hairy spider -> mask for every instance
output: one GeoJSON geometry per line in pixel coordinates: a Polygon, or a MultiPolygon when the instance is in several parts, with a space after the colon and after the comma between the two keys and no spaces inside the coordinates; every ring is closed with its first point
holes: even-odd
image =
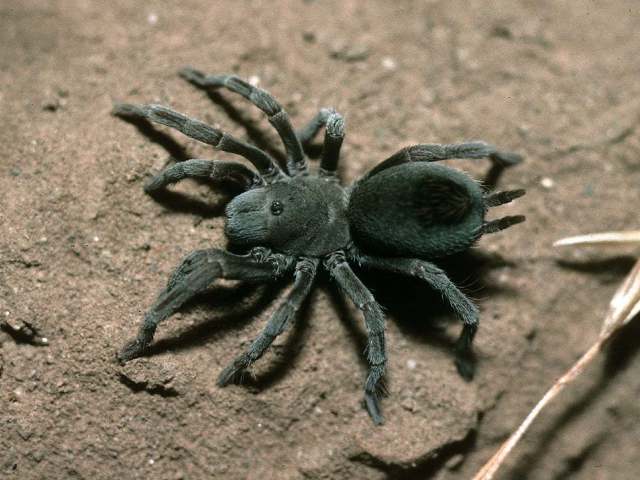
{"type": "Polygon", "coordinates": [[[204,123],[160,105],[116,104],[113,113],[121,117],[147,120],[168,126],[222,151],[238,154],[248,160],[257,171],[235,162],[196,159],[179,162],[165,169],[148,183],[144,189],[149,194],[188,177],[213,182],[232,182],[243,190],[227,204],[225,233],[233,247],[245,253],[239,256],[217,248],[194,251],[177,267],[151,309],[146,313],[136,339],[126,345],[117,356],[122,363],[145,353],[159,323],[177,311],[185,302],[206,289],[218,278],[265,282],[293,273],[294,286],[255,341],[218,376],[219,387],[238,380],[288,326],[310,291],[318,269],[321,264],[363,314],[367,333],[367,356],[369,370],[365,385],[364,404],[375,424],[383,423],[379,400],[386,363],[384,314],[372,294],[353,272],[351,266],[390,271],[420,279],[439,292],[464,323],[456,347],[456,364],[462,377],[472,378],[471,345],[478,326],[478,309],[431,260],[468,249],[485,233],[493,233],[523,221],[525,216],[509,216],[485,222],[487,208],[503,204],[524,194],[524,189],[487,195],[478,183],[460,171],[431,162],[455,158],[488,158],[502,167],[520,162],[521,156],[502,152],[481,141],[449,145],[423,144],[403,148],[346,188],[339,183],[336,173],[344,132],[344,118],[333,109],[322,109],[305,128],[296,132],[284,108],[268,93],[232,75],[207,75],[188,67],[180,75],[202,89],[226,88],[243,96],[266,114],[283,142],[287,158],[285,169],[265,152],[204,123]],[[309,172],[304,152],[323,126],[325,131],[321,162],[318,172],[309,172]]]}

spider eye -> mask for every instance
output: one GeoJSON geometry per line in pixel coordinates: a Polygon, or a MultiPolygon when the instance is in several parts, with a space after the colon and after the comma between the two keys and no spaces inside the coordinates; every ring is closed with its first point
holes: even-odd
{"type": "Polygon", "coordinates": [[[283,206],[281,202],[276,200],[272,202],[270,209],[272,214],[277,216],[281,214],[283,210],[283,206]]]}

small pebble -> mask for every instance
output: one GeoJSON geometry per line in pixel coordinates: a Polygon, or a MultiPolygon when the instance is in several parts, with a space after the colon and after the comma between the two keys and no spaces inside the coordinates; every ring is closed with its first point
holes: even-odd
{"type": "Polygon", "coordinates": [[[304,42],[313,43],[316,41],[316,36],[315,32],[311,31],[306,31],[302,34],[304,42]]]}
{"type": "Polygon", "coordinates": [[[259,84],[261,80],[259,76],[255,75],[253,75],[248,78],[248,83],[255,87],[257,87],[259,84]]]}
{"type": "Polygon", "coordinates": [[[398,65],[394,59],[390,57],[384,57],[382,60],[382,65],[385,69],[390,70],[395,70],[398,65]]]}
{"type": "Polygon", "coordinates": [[[416,368],[417,364],[418,363],[414,360],[412,359],[408,359],[406,364],[408,369],[413,370],[416,368]]]}
{"type": "Polygon", "coordinates": [[[492,29],[492,34],[493,36],[505,39],[513,39],[514,36],[512,31],[507,26],[501,25],[497,25],[492,29]]]}
{"type": "Polygon", "coordinates": [[[501,272],[498,278],[498,282],[501,284],[505,285],[509,283],[510,283],[510,276],[505,272],[501,272]]]}
{"type": "Polygon", "coordinates": [[[158,15],[155,13],[150,13],[147,18],[147,22],[151,25],[156,25],[158,22],[158,15]]]}
{"type": "Polygon", "coordinates": [[[59,109],[61,105],[59,99],[55,98],[51,98],[53,99],[48,99],[43,102],[42,107],[43,110],[51,112],[55,112],[59,109]]]}
{"type": "Polygon", "coordinates": [[[344,42],[336,42],[330,50],[330,57],[347,62],[360,62],[365,60],[369,57],[371,52],[367,46],[363,45],[354,45],[344,42]]]}
{"type": "Polygon", "coordinates": [[[406,410],[410,412],[415,412],[416,410],[416,403],[414,399],[410,398],[405,398],[401,400],[400,405],[406,410]]]}
{"type": "Polygon", "coordinates": [[[545,177],[541,179],[540,183],[542,187],[546,189],[550,189],[554,186],[554,182],[551,178],[547,177],[545,177]]]}
{"type": "Polygon", "coordinates": [[[397,64],[395,60],[390,57],[386,57],[382,59],[382,66],[387,70],[392,71],[396,69],[397,68],[397,64]]]}

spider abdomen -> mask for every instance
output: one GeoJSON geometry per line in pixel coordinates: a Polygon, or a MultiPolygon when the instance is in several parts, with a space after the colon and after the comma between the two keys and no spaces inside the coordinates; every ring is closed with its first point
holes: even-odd
{"type": "Polygon", "coordinates": [[[482,189],[479,184],[461,171],[433,163],[415,162],[391,167],[357,183],[351,192],[348,209],[348,215],[351,233],[354,243],[365,251],[386,255],[415,257],[426,259],[441,257],[467,249],[476,241],[485,216],[486,210],[482,189]]]}

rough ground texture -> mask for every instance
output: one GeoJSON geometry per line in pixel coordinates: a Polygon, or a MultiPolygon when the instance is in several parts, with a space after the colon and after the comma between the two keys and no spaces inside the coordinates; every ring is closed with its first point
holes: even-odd
{"type": "MultiPolygon", "coordinates": [[[[553,239],[583,232],[638,227],[640,168],[639,2],[543,1],[208,1],[202,0],[131,2],[4,0],[0,5],[0,203],[0,315],[0,475],[4,478],[185,478],[464,479],[472,476],[548,387],[595,339],[610,296],[632,262],[618,253],[585,255],[551,249],[553,239]],[[249,385],[218,389],[215,376],[260,330],[287,284],[259,288],[232,284],[214,285],[210,293],[161,326],[152,355],[120,368],[113,353],[134,335],[141,317],[180,258],[193,249],[223,245],[221,209],[228,198],[196,183],[183,183],[158,200],[143,194],[143,181],[174,159],[226,157],[165,128],[142,131],[109,115],[113,101],[164,103],[261,144],[277,147],[277,138],[258,112],[236,96],[224,94],[211,99],[176,77],[177,68],[189,64],[209,72],[234,72],[257,81],[284,103],[298,127],[323,106],[336,106],[348,119],[341,174],[351,181],[406,144],[480,138],[526,155],[526,163],[503,174],[499,188],[527,188],[527,196],[501,209],[500,214],[527,213],[527,223],[482,239],[474,253],[450,264],[452,275],[481,304],[482,324],[477,339],[478,373],[470,384],[456,375],[451,347],[460,327],[437,297],[414,283],[370,275],[365,278],[387,308],[391,395],[384,403],[386,426],[374,428],[361,407],[364,331],[359,313],[339,297],[328,279],[320,282],[298,322],[260,362],[249,385]]],[[[506,479],[637,479],[640,432],[638,328],[632,326],[539,420],[499,475],[506,479]]],[[[451,162],[482,179],[486,162],[451,162]]]]}

